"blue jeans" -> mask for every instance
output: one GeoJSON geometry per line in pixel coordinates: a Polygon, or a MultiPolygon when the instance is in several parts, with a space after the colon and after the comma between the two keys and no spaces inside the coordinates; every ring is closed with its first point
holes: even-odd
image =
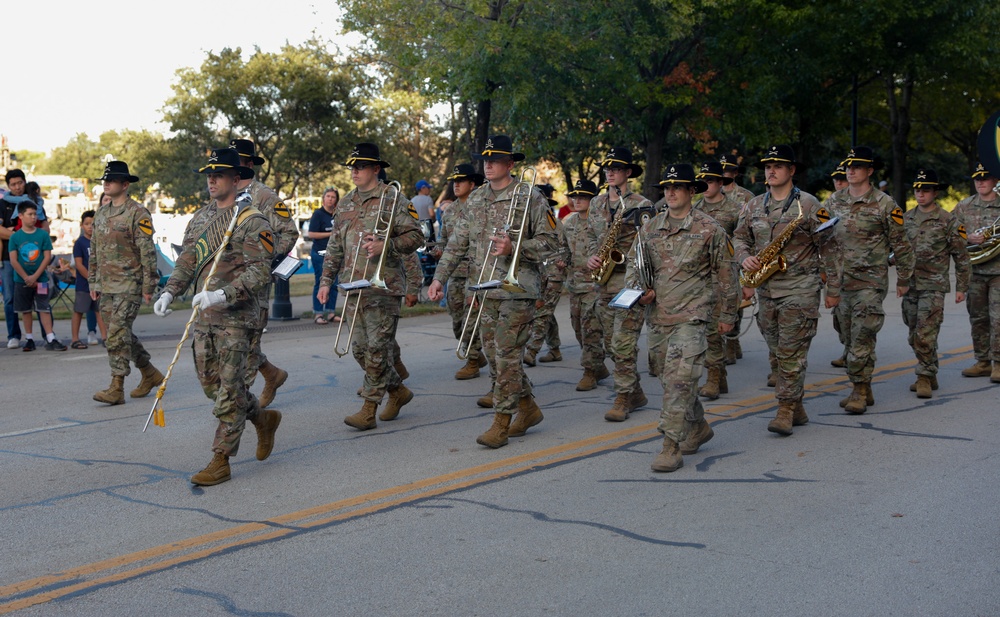
{"type": "Polygon", "coordinates": [[[3,262],[2,270],[2,279],[4,310],[6,322],[8,339],[12,338],[19,339],[22,337],[19,321],[19,315],[13,311],[14,283],[13,278],[14,274],[14,270],[9,262],[3,262]]]}
{"type": "Polygon", "coordinates": [[[317,296],[320,285],[320,280],[322,276],[324,257],[312,252],[310,255],[315,277],[314,289],[312,294],[313,310],[314,314],[334,313],[336,306],[338,293],[337,288],[339,277],[335,278],[333,285],[330,290],[329,298],[324,306],[320,303],[317,296]]]}
{"type": "Polygon", "coordinates": [[[91,310],[85,313],[87,328],[88,333],[97,331],[97,320],[95,311],[91,310]]]}

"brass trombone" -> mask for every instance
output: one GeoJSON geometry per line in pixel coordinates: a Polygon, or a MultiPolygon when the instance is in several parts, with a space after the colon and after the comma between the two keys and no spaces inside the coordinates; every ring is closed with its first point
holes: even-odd
{"type": "Polygon", "coordinates": [[[491,289],[501,288],[511,293],[521,293],[525,291],[516,278],[524,232],[530,207],[530,200],[537,174],[534,168],[526,167],[521,173],[512,193],[511,200],[503,228],[494,230],[494,236],[503,233],[509,236],[516,235],[509,269],[503,280],[494,280],[499,256],[491,256],[495,240],[490,240],[480,272],[477,283],[469,288],[474,293],[465,316],[456,352],[457,357],[462,360],[467,360],[470,350],[471,344],[478,332],[484,306],[483,302],[491,289]],[[519,223],[517,219],[517,211],[523,199],[523,209],[519,223]]]}
{"type": "Polygon", "coordinates": [[[393,227],[394,218],[401,192],[401,185],[396,181],[390,181],[380,195],[379,207],[373,229],[369,232],[360,232],[352,264],[357,264],[361,248],[366,236],[384,240],[383,248],[371,279],[367,279],[370,259],[366,259],[361,278],[338,286],[344,294],[345,308],[348,304],[352,293],[356,293],[355,304],[350,320],[350,325],[345,345],[341,348],[340,343],[342,331],[346,319],[339,322],[334,348],[337,357],[347,356],[359,312],[361,295],[365,288],[374,287],[381,289],[388,288],[382,274],[387,251],[387,243],[393,227]],[[394,193],[390,203],[389,198],[390,188],[394,193]]]}

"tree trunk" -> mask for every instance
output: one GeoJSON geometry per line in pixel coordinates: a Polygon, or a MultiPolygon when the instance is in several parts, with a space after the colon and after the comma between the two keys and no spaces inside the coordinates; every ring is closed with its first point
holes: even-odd
{"type": "MultiPolygon", "coordinates": [[[[479,155],[485,148],[485,144],[488,138],[490,126],[492,99],[486,99],[477,103],[474,142],[474,149],[471,155],[479,155]]],[[[474,163],[479,171],[483,172],[483,165],[481,160],[474,163]]]]}
{"type": "Polygon", "coordinates": [[[668,126],[660,126],[660,130],[655,130],[648,134],[644,149],[646,156],[641,193],[655,203],[662,196],[658,184],[660,180],[660,171],[663,166],[663,152],[664,136],[671,122],[666,120],[662,123],[668,126]]]}
{"type": "Polygon", "coordinates": [[[907,69],[901,78],[901,82],[898,86],[898,94],[895,75],[888,75],[885,79],[890,119],[890,132],[892,155],[892,195],[897,204],[904,207],[906,202],[906,173],[908,137],[911,129],[911,121],[910,116],[914,77],[911,69],[907,69]]]}

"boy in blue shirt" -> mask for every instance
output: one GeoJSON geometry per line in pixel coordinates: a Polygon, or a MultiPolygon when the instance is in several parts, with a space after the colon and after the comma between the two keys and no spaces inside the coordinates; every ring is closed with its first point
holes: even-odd
{"type": "Polygon", "coordinates": [[[87,349],[89,344],[98,344],[96,333],[97,326],[101,331],[102,339],[107,339],[107,329],[99,311],[99,300],[95,300],[91,297],[88,279],[91,248],[91,239],[93,234],[95,210],[86,210],[81,217],[81,234],[74,244],[73,253],[75,277],[75,293],[74,312],[71,323],[71,348],[76,349],[87,349]],[[84,315],[86,315],[88,334],[87,344],[80,340],[79,333],[81,322],[84,315]]]}
{"type": "Polygon", "coordinates": [[[11,266],[14,271],[14,312],[21,313],[24,333],[27,339],[23,351],[27,352],[35,350],[32,329],[33,320],[32,311],[38,311],[43,328],[48,332],[45,348],[49,350],[64,351],[68,348],[54,337],[48,289],[49,280],[46,271],[52,257],[52,243],[47,231],[37,228],[37,206],[32,202],[20,203],[19,215],[22,227],[11,236],[8,245],[11,266]]]}

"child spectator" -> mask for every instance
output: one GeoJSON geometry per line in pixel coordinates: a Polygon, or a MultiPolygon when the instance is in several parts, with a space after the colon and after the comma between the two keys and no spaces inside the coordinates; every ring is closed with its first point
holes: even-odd
{"type": "Polygon", "coordinates": [[[27,352],[36,350],[32,334],[33,310],[39,311],[42,326],[48,333],[45,346],[47,350],[66,351],[66,346],[56,339],[53,330],[51,310],[48,300],[48,287],[49,281],[46,269],[52,259],[52,243],[47,231],[36,227],[38,208],[33,202],[28,201],[20,204],[19,213],[21,228],[12,235],[8,245],[11,264],[14,270],[14,311],[22,314],[22,322],[26,341],[23,351],[27,352]]]}
{"type": "Polygon", "coordinates": [[[75,276],[75,295],[74,312],[71,323],[72,342],[70,346],[74,349],[87,349],[89,344],[93,345],[99,342],[96,335],[96,328],[100,327],[102,339],[107,339],[107,329],[99,311],[99,300],[92,299],[88,282],[91,245],[91,240],[93,233],[95,211],[89,210],[84,212],[81,218],[81,234],[74,244],[73,252],[75,276]],[[86,344],[79,339],[79,331],[83,314],[87,315],[88,339],[86,344]]]}

